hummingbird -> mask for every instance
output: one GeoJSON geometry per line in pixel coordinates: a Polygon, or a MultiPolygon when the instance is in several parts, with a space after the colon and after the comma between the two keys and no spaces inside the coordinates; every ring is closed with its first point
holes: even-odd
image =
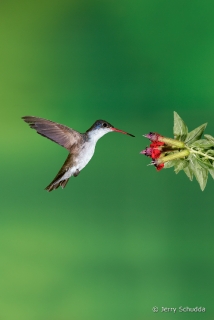
{"type": "Polygon", "coordinates": [[[61,124],[45,119],[33,116],[25,116],[21,118],[32,127],[31,128],[36,130],[38,134],[39,134],[55,142],[68,150],[69,152],[68,156],[63,165],[53,180],[45,189],[49,192],[56,189],[60,186],[64,188],[68,182],[71,176],[77,177],[82,169],[86,166],[91,159],[94,153],[96,144],[99,139],[106,134],[110,132],[118,132],[134,137],[134,135],[118,129],[106,121],[104,120],[97,120],[85,133],[81,133],[73,129],[61,124]]]}

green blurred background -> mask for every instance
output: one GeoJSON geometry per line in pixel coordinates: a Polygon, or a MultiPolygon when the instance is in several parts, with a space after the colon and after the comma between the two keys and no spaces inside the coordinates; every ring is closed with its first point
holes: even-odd
{"type": "Polygon", "coordinates": [[[138,153],[149,143],[142,135],[150,131],[156,131],[167,136],[172,136],[173,116],[174,109],[184,119],[190,130],[205,122],[209,123],[206,133],[214,135],[214,32],[213,1],[155,0],[112,1],[93,0],[29,1],[23,0],[5,1],[0,2],[0,44],[1,166],[0,265],[0,320],[7,320],[127,320],[187,318],[202,319],[213,319],[214,313],[213,297],[214,293],[214,238],[213,227],[214,221],[213,198],[214,182],[209,178],[206,190],[202,193],[196,181],[190,182],[183,172],[176,176],[171,169],[158,172],[152,167],[148,167],[149,160],[138,153]],[[62,123],[82,132],[89,128],[96,119],[105,119],[117,127],[134,134],[136,139],[114,133],[106,136],[98,143],[94,158],[77,179],[71,179],[66,188],[49,193],[43,191],[59,170],[67,155],[67,151],[35,133],[20,118],[25,115],[34,115],[62,123]],[[152,306],[165,307],[206,307],[206,313],[152,314],[152,306]]]}

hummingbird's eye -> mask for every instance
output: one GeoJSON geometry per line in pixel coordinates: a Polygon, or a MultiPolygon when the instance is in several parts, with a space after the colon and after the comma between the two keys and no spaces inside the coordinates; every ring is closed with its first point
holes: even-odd
{"type": "Polygon", "coordinates": [[[103,127],[107,127],[107,123],[103,123],[103,127]]]}

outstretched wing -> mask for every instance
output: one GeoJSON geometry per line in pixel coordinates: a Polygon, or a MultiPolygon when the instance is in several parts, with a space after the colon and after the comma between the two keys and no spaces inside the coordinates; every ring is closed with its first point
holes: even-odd
{"type": "Polygon", "coordinates": [[[56,123],[49,120],[44,119],[32,116],[25,116],[21,118],[25,121],[25,122],[29,124],[31,128],[36,130],[38,134],[39,134],[49,139],[66,148],[69,152],[73,151],[75,145],[79,143],[83,139],[82,135],[78,132],[68,127],[61,124],[56,123]]]}

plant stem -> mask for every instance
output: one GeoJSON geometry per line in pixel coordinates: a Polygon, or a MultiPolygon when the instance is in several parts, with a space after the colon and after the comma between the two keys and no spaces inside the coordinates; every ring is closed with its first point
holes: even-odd
{"type": "Polygon", "coordinates": [[[189,153],[196,153],[201,155],[207,158],[214,160],[214,157],[208,156],[208,155],[203,153],[199,151],[197,151],[191,148],[189,148],[187,149],[191,152],[189,153]]]}

